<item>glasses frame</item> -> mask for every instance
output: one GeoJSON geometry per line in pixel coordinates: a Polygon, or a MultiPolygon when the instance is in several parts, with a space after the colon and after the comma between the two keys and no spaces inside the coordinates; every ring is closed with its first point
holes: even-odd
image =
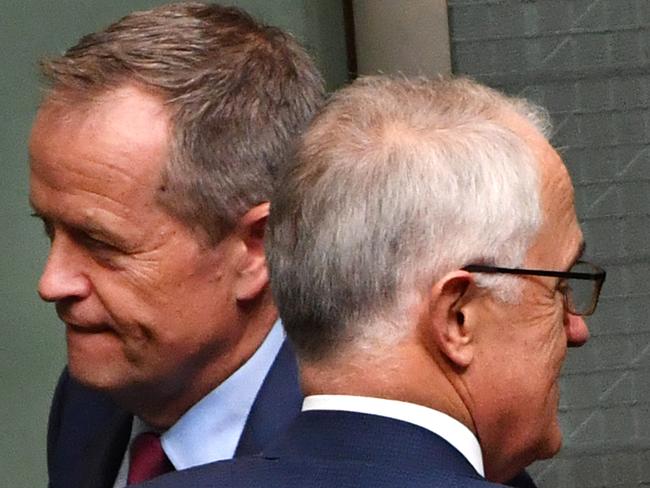
{"type": "Polygon", "coordinates": [[[461,269],[470,272],[493,274],[500,274],[523,275],[553,277],[563,279],[591,280],[597,282],[592,293],[592,301],[591,305],[586,311],[580,312],[573,310],[569,298],[570,287],[561,290],[564,297],[565,304],[570,313],[574,315],[585,316],[591,315],[595,311],[599,298],[602,287],[606,277],[606,271],[591,262],[580,260],[573,265],[584,264],[591,266],[596,271],[592,273],[588,272],[556,271],[538,269],[512,268],[475,264],[467,265],[461,269]]]}

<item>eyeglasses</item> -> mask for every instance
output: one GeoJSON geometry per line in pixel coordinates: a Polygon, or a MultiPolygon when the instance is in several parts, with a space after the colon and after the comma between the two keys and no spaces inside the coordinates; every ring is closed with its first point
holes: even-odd
{"type": "Polygon", "coordinates": [[[601,268],[591,263],[583,261],[578,261],[566,272],[531,269],[509,268],[480,265],[468,265],[461,269],[469,272],[499,274],[527,275],[553,277],[560,278],[561,282],[558,288],[563,294],[567,310],[574,315],[586,316],[590,315],[595,311],[602,286],[606,277],[606,272],[601,268]]]}

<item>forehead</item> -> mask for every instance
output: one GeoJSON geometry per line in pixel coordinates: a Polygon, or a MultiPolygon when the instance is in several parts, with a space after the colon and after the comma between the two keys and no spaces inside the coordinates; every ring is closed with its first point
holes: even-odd
{"type": "Polygon", "coordinates": [[[537,238],[529,252],[528,257],[529,266],[561,270],[571,265],[583,247],[583,236],[578,221],[574,204],[574,189],[567,169],[559,154],[536,128],[522,118],[515,130],[527,141],[539,166],[539,172],[540,196],[543,220],[537,238]]]}
{"type": "MultiPolygon", "coordinates": [[[[47,142],[48,148],[55,149],[59,140],[63,140],[67,143],[93,142],[97,151],[103,150],[118,151],[121,146],[123,152],[133,149],[149,151],[158,150],[160,145],[166,146],[170,127],[169,116],[163,101],[159,96],[133,85],[125,86],[99,94],[89,99],[61,98],[54,96],[46,100],[38,110],[33,127],[30,142],[30,149],[37,143],[47,142]]],[[[65,146],[70,150],[78,148],[76,143],[74,146],[65,146]]]]}
{"type": "Polygon", "coordinates": [[[157,204],[157,193],[160,183],[161,170],[168,157],[169,120],[162,103],[156,96],[134,87],[125,87],[97,97],[91,102],[84,102],[80,105],[54,100],[46,101],[37,114],[30,139],[30,201],[35,210],[50,221],[61,221],[70,225],[108,229],[114,234],[124,234],[139,228],[130,223],[161,217],[164,213],[157,204]]]}
{"type": "Polygon", "coordinates": [[[102,175],[98,179],[105,183],[115,180],[146,182],[158,178],[162,165],[167,160],[169,132],[169,118],[162,101],[156,96],[136,87],[126,86],[97,96],[91,101],[76,103],[56,99],[46,100],[38,112],[32,130],[29,147],[32,174],[46,180],[54,187],[71,184],[70,178],[76,177],[89,183],[91,175],[102,175]]]}

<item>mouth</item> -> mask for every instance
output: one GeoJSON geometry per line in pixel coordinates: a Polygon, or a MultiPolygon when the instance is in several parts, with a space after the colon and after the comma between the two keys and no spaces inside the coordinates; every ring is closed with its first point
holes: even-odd
{"type": "Polygon", "coordinates": [[[65,321],[66,327],[66,332],[70,333],[83,334],[95,334],[102,333],[113,332],[112,328],[111,328],[104,324],[78,324],[65,321]]]}

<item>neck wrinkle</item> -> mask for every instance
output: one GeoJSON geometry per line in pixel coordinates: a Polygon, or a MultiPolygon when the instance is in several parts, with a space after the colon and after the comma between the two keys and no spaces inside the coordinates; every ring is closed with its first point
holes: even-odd
{"type": "Polygon", "coordinates": [[[446,414],[462,423],[476,435],[476,429],[471,415],[455,385],[441,366],[431,357],[427,351],[416,345],[402,344],[381,355],[372,358],[362,357],[348,352],[347,356],[354,359],[347,361],[342,358],[332,361],[314,363],[300,362],[301,386],[305,395],[342,395],[363,396],[403,401],[428,407],[446,414]]]}

